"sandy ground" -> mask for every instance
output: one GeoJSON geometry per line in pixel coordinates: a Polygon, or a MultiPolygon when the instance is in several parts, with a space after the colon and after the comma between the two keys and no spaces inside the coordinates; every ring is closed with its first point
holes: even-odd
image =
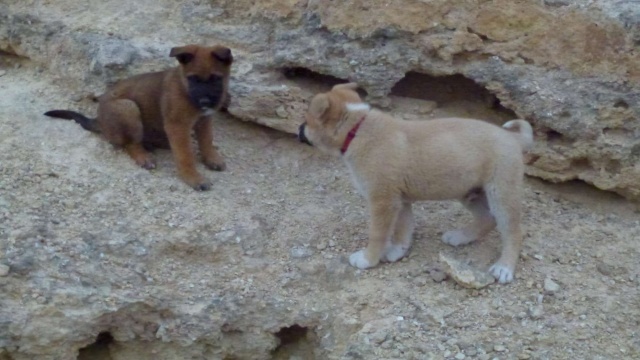
{"type": "MultiPolygon", "coordinates": [[[[0,290],[12,296],[7,304],[18,321],[46,307],[76,309],[133,298],[154,298],[178,308],[186,305],[193,313],[206,298],[232,293],[257,302],[289,304],[292,312],[315,311],[323,313],[310,322],[307,338],[273,353],[275,359],[345,358],[352,359],[494,358],[501,359],[628,359],[640,357],[640,253],[638,246],[640,223],[636,205],[581,184],[555,186],[527,178],[524,205],[525,244],[515,283],[478,290],[463,289],[450,280],[437,281],[438,255],[441,251],[480,269],[486,269],[498,255],[499,239],[495,231],[484,241],[453,249],[438,240],[443,232],[470,220],[461,205],[450,202],[421,203],[415,206],[417,226],[411,256],[400,262],[361,272],[346,265],[347,255],[365,245],[367,216],[364,201],[355,194],[342,163],[298,142],[292,136],[223,116],[215,121],[215,138],[229,166],[223,174],[203,171],[214,183],[212,192],[196,193],[178,180],[169,151],[156,151],[159,168],[151,173],[135,166],[128,156],[71,122],[47,119],[40,114],[54,107],[93,110],[89,104],[74,102],[71,94],[25,63],[20,69],[6,65],[0,81],[0,263],[11,264],[11,275],[0,279],[0,290]],[[545,279],[560,285],[552,294],[544,289],[545,279]]],[[[255,324],[266,329],[293,321],[273,314],[272,324],[255,324]]],[[[439,116],[462,111],[460,104],[433,112],[439,116]]],[[[261,316],[235,317],[239,328],[261,316]]]]}

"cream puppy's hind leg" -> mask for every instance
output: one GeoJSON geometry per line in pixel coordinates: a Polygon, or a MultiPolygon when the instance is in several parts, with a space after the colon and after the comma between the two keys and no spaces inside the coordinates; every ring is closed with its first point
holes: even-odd
{"type": "Polygon", "coordinates": [[[370,215],[369,241],[366,249],[361,250],[351,254],[349,261],[352,266],[362,269],[370,268],[376,266],[384,254],[385,249],[394,229],[402,204],[398,200],[387,197],[383,198],[378,197],[370,199],[369,204],[371,214],[370,215]]]}
{"type": "Polygon", "coordinates": [[[516,265],[521,248],[522,238],[520,225],[521,217],[521,199],[520,192],[522,181],[522,177],[514,177],[505,179],[498,184],[493,183],[486,186],[486,190],[489,207],[496,220],[498,230],[501,236],[502,246],[501,256],[495,264],[491,266],[489,270],[494,277],[501,283],[507,283],[513,280],[516,265]]]}
{"type": "Polygon", "coordinates": [[[454,246],[464,245],[483,237],[495,228],[496,224],[495,220],[489,209],[485,192],[481,190],[470,194],[460,202],[472,213],[474,218],[472,222],[464,228],[445,232],[442,237],[442,241],[447,244],[454,246]]]}
{"type": "Polygon", "coordinates": [[[381,260],[389,262],[394,262],[399,260],[406,255],[411,245],[414,228],[414,220],[412,212],[412,205],[409,201],[405,203],[403,203],[402,208],[399,213],[395,226],[395,230],[393,236],[390,241],[387,242],[384,254],[381,260]]]}

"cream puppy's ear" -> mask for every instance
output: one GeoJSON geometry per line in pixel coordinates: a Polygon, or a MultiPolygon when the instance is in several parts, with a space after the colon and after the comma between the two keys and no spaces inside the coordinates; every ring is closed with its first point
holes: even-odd
{"type": "Polygon", "coordinates": [[[321,119],[323,114],[327,111],[330,105],[330,102],[327,94],[319,94],[313,98],[310,104],[309,109],[309,114],[317,119],[321,119]]]}
{"type": "Polygon", "coordinates": [[[359,86],[358,84],[354,82],[349,82],[351,83],[340,84],[336,85],[332,88],[333,90],[346,89],[355,90],[359,88],[359,86]]]}

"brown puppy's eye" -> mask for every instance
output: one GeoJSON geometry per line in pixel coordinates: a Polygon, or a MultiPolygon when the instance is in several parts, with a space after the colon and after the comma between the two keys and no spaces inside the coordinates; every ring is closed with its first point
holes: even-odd
{"type": "Polygon", "coordinates": [[[181,53],[181,54],[174,55],[178,61],[179,62],[184,65],[190,62],[194,59],[194,55],[189,53],[181,53]]]}
{"type": "Polygon", "coordinates": [[[219,61],[226,65],[232,64],[233,58],[230,48],[221,48],[213,51],[212,52],[212,56],[219,61]]]}

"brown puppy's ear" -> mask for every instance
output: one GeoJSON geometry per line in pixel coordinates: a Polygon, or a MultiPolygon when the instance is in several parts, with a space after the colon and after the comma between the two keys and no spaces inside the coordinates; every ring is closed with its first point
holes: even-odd
{"type": "Polygon", "coordinates": [[[339,84],[334,86],[332,89],[334,90],[345,89],[355,90],[359,88],[359,86],[358,84],[354,82],[350,82],[350,83],[339,84]]]}
{"type": "Polygon", "coordinates": [[[329,109],[330,103],[328,95],[324,94],[319,94],[314,97],[311,102],[309,108],[309,114],[315,118],[320,119],[324,113],[329,109]]]}
{"type": "Polygon", "coordinates": [[[169,56],[171,57],[175,57],[180,63],[184,65],[190,62],[194,59],[195,56],[191,47],[189,46],[183,46],[181,47],[175,47],[171,49],[169,56]]]}
{"type": "Polygon", "coordinates": [[[215,49],[214,49],[211,54],[216,59],[222,63],[226,65],[230,65],[233,61],[233,58],[232,53],[230,49],[226,47],[219,47],[215,49]]]}

